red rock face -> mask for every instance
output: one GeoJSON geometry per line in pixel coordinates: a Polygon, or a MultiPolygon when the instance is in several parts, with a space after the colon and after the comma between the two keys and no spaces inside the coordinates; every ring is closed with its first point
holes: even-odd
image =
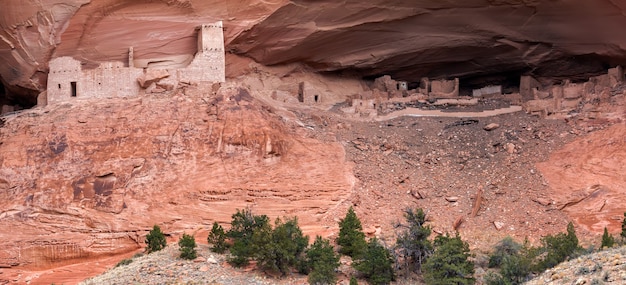
{"type": "Polygon", "coordinates": [[[626,124],[616,124],[610,128],[590,134],[577,140],[551,155],[550,160],[537,164],[549,185],[551,190],[549,194],[559,208],[565,212],[579,225],[592,232],[601,233],[606,226],[612,234],[616,235],[620,233],[626,202],[624,191],[626,187],[626,165],[623,161],[626,161],[626,124]]]}
{"type": "Polygon", "coordinates": [[[515,1],[351,1],[339,3],[328,1],[193,1],[189,0],[167,1],[75,1],[7,1],[0,15],[0,57],[3,61],[0,72],[5,87],[23,101],[34,103],[38,92],[44,90],[48,61],[51,57],[67,55],[76,57],[86,63],[116,60],[124,61],[128,47],[133,46],[138,58],[159,58],[195,54],[194,27],[207,22],[224,21],[227,50],[251,57],[264,64],[278,64],[292,62],[304,62],[318,70],[356,70],[365,75],[391,74],[394,78],[417,82],[421,76],[472,77],[512,72],[516,76],[523,73],[552,77],[564,76],[586,78],[592,73],[603,71],[609,65],[626,64],[626,36],[619,28],[626,25],[626,4],[622,1],[601,0],[515,1]]]}
{"type": "Polygon", "coordinates": [[[461,76],[475,76],[509,71],[526,72],[539,68],[542,74],[550,76],[579,75],[600,67],[595,56],[602,56],[623,62],[626,36],[617,35],[617,27],[626,24],[626,20],[623,16],[626,6],[622,1],[448,1],[444,2],[422,1],[358,1],[338,2],[298,1],[283,6],[260,23],[236,38],[230,45],[235,51],[248,55],[265,64],[276,64],[294,61],[303,61],[322,70],[356,69],[370,75],[392,74],[394,78],[416,81],[423,75],[450,77],[461,76]],[[591,68],[582,66],[581,61],[595,64],[591,68]]]}
{"type": "Polygon", "coordinates": [[[327,143],[305,137],[257,102],[244,89],[222,89],[218,96],[208,96],[205,91],[187,89],[187,94],[165,99],[151,98],[95,102],[91,101],[60,104],[49,109],[9,119],[0,132],[0,227],[11,230],[0,231],[0,266],[39,270],[134,251],[144,246],[143,238],[153,224],[159,224],[166,233],[174,236],[206,229],[197,225],[209,225],[215,221],[226,224],[235,210],[250,207],[253,211],[269,215],[272,219],[279,216],[298,216],[306,233],[326,233],[319,219],[331,219],[329,209],[345,199],[351,189],[352,179],[351,170],[345,162],[343,148],[338,143],[327,143]]]}

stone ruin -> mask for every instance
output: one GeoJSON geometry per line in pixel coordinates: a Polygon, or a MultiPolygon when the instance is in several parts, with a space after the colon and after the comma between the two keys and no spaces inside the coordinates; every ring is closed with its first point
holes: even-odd
{"type": "Polygon", "coordinates": [[[201,25],[198,29],[198,48],[197,52],[189,64],[183,68],[149,67],[144,68],[136,67],[133,47],[129,47],[127,67],[123,62],[104,62],[94,69],[83,69],[80,61],[70,57],[61,57],[51,60],[49,64],[50,70],[48,76],[47,92],[43,93],[38,100],[38,105],[52,104],[67,101],[76,98],[106,98],[139,96],[142,91],[146,93],[159,93],[175,89],[180,84],[190,84],[204,82],[225,82],[225,63],[224,42],[222,21],[211,24],[201,25]]]}
{"type": "Polygon", "coordinates": [[[520,81],[520,95],[525,99],[524,108],[527,113],[534,114],[544,117],[548,116],[557,117],[563,117],[572,112],[582,111],[589,116],[594,117],[594,114],[605,113],[610,113],[614,108],[617,113],[621,109],[623,113],[626,93],[626,90],[616,90],[624,81],[624,72],[622,66],[618,66],[608,70],[607,74],[602,75],[589,78],[588,82],[576,83],[566,80],[560,84],[547,87],[542,87],[537,80],[529,76],[523,76],[520,81]]]}
{"type": "Polygon", "coordinates": [[[322,97],[320,92],[308,82],[302,82],[299,84],[298,95],[298,101],[305,104],[310,105],[312,105],[317,104],[322,102],[322,97]]]}
{"type": "Polygon", "coordinates": [[[419,106],[424,107],[442,105],[478,105],[478,99],[504,99],[511,104],[522,105],[526,112],[542,116],[555,115],[564,115],[577,109],[583,104],[586,114],[598,113],[600,104],[605,108],[623,108],[624,96],[626,96],[626,90],[619,91],[611,90],[624,82],[624,70],[619,66],[608,70],[607,74],[590,78],[588,82],[582,83],[573,83],[565,80],[562,84],[544,88],[538,80],[530,76],[520,76],[519,93],[503,94],[503,89],[501,85],[490,85],[472,90],[472,96],[459,96],[459,79],[448,80],[444,79],[434,80],[427,78],[421,78],[419,88],[409,90],[407,82],[394,80],[388,75],[383,76],[375,79],[370,89],[350,97],[350,106],[341,109],[344,113],[358,117],[374,118],[380,114],[388,113],[404,106],[419,106]],[[612,97],[614,102],[610,102],[612,97]]]}
{"type": "Polygon", "coordinates": [[[481,97],[494,96],[502,95],[502,86],[500,85],[491,85],[481,88],[472,90],[472,97],[481,97]]]}
{"type": "Polygon", "coordinates": [[[426,88],[430,87],[428,94],[429,98],[433,99],[446,98],[454,98],[459,96],[459,81],[458,77],[453,80],[436,80],[430,81],[427,77],[421,80],[425,85],[426,88]]]}

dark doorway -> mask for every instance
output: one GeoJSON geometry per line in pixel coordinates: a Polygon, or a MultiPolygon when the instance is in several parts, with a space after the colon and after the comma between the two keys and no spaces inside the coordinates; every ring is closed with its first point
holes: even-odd
{"type": "Polygon", "coordinates": [[[318,102],[319,98],[319,95],[314,95],[314,101],[317,102],[318,102]]]}
{"type": "Polygon", "coordinates": [[[75,82],[71,82],[71,97],[77,97],[77,83],[75,82]]]}

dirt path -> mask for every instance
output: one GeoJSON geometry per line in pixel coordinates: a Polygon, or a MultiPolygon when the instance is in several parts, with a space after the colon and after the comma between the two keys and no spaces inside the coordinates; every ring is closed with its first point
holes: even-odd
{"type": "Polygon", "coordinates": [[[490,117],[505,114],[511,113],[518,112],[522,110],[522,106],[512,106],[493,110],[487,110],[479,112],[448,112],[441,110],[425,110],[417,108],[407,108],[402,110],[396,111],[386,115],[377,117],[375,121],[385,121],[393,119],[404,116],[417,117],[444,117],[463,118],[470,117],[475,118],[490,117]]]}

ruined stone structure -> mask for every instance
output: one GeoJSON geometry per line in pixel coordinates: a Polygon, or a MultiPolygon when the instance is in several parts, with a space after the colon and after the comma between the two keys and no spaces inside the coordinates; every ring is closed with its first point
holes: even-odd
{"type": "Polygon", "coordinates": [[[432,80],[432,82],[429,78],[425,77],[420,79],[420,85],[417,91],[422,94],[427,95],[432,99],[443,98],[454,98],[459,96],[459,79],[457,78],[450,80],[440,79],[442,80],[432,80]]]}
{"type": "Polygon", "coordinates": [[[138,96],[143,87],[152,90],[170,90],[176,87],[179,82],[189,83],[200,82],[225,82],[225,60],[222,21],[213,24],[203,25],[198,28],[198,50],[193,59],[186,67],[175,69],[153,67],[137,68],[135,63],[133,46],[129,48],[128,59],[128,66],[121,62],[104,62],[94,69],[82,69],[81,62],[71,57],[62,57],[51,60],[49,64],[50,69],[48,77],[47,100],[49,104],[66,101],[75,98],[104,98],[138,96]],[[152,82],[153,86],[141,86],[137,79],[143,78],[141,82],[145,82],[145,75],[154,73],[163,74],[152,82]]]}
{"type": "Polygon", "coordinates": [[[407,91],[408,89],[408,83],[405,81],[398,81],[398,87],[397,89],[401,91],[407,91]]]}
{"type": "Polygon", "coordinates": [[[534,99],[533,90],[533,89],[538,88],[542,87],[541,86],[538,81],[531,76],[521,76],[520,79],[520,86],[519,91],[523,101],[525,101],[534,99]]]}
{"type": "Polygon", "coordinates": [[[430,81],[430,87],[429,98],[453,98],[459,96],[459,79],[455,78],[454,80],[436,80],[430,81]]]}
{"type": "Polygon", "coordinates": [[[539,115],[543,117],[551,115],[558,117],[581,108],[587,114],[599,113],[598,109],[602,108],[607,113],[611,113],[606,109],[617,108],[624,108],[620,105],[626,95],[611,91],[611,89],[624,82],[624,73],[622,67],[618,66],[610,69],[603,75],[592,77],[587,82],[581,83],[573,83],[568,80],[564,81],[562,84],[550,86],[546,88],[541,87],[537,80],[529,76],[522,76],[520,82],[520,91],[523,99],[530,98],[529,100],[524,100],[524,109],[529,113],[539,115]]]}
{"type": "Polygon", "coordinates": [[[321,102],[322,100],[321,93],[317,90],[310,84],[306,82],[301,82],[299,85],[298,97],[298,101],[304,103],[308,105],[313,105],[321,102]]]}
{"type": "Polygon", "coordinates": [[[474,89],[472,92],[472,97],[481,97],[489,95],[501,95],[502,93],[502,86],[500,85],[489,85],[491,86],[486,86],[482,88],[478,89],[474,89]]]}
{"type": "Polygon", "coordinates": [[[572,112],[576,113],[581,111],[586,114],[615,113],[623,113],[626,92],[620,85],[625,81],[623,68],[619,66],[608,70],[606,74],[592,77],[585,83],[576,83],[566,80],[559,84],[545,87],[537,80],[530,76],[521,76],[519,93],[503,94],[503,89],[501,85],[489,85],[472,91],[472,96],[459,96],[459,79],[447,80],[431,80],[425,77],[420,80],[420,84],[417,89],[405,90],[408,85],[403,81],[397,81],[386,75],[375,79],[370,90],[351,96],[350,101],[350,106],[341,109],[345,114],[361,118],[374,118],[383,114],[388,117],[390,112],[396,112],[400,107],[409,103],[435,106],[444,105],[478,105],[479,99],[492,98],[498,98],[516,106],[500,109],[500,111],[512,111],[521,110],[520,104],[529,113],[543,116],[563,117],[572,112]]]}

